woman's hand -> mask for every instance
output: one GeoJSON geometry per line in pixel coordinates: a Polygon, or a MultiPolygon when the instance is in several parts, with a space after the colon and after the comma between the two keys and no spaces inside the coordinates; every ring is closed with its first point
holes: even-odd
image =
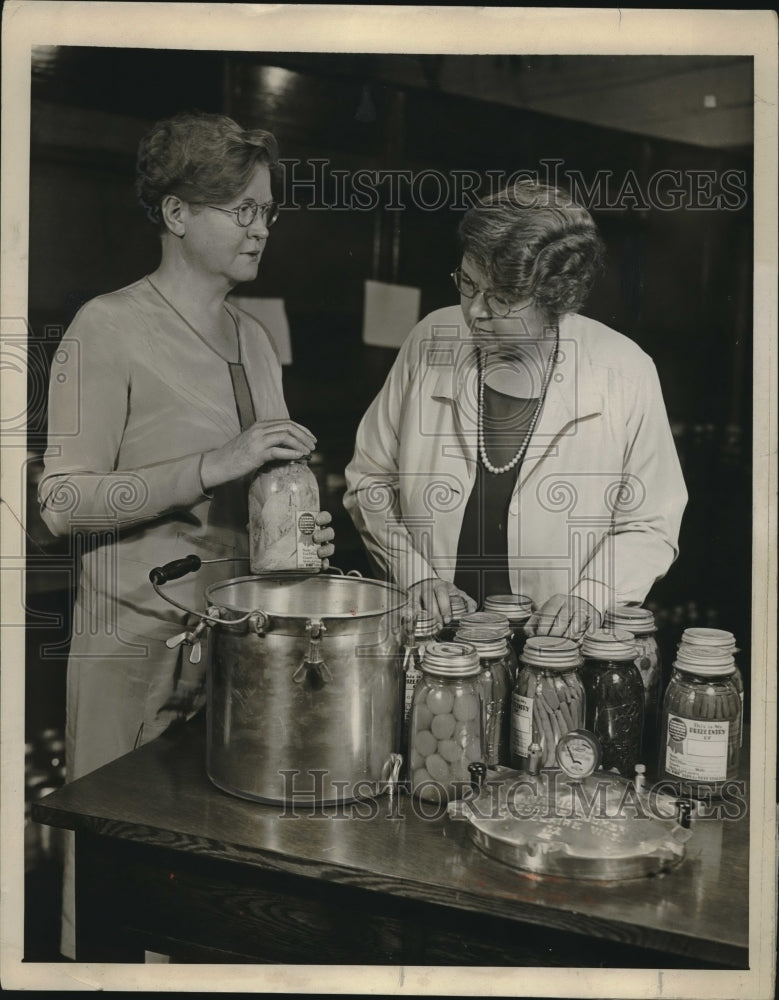
{"type": "Polygon", "coordinates": [[[451,583],[437,578],[431,578],[419,582],[411,586],[408,591],[409,601],[409,610],[412,614],[416,615],[420,609],[432,612],[440,624],[447,623],[452,620],[450,597],[457,594],[465,601],[468,612],[476,611],[477,602],[451,583]]]}
{"type": "Polygon", "coordinates": [[[295,459],[310,454],[316,447],[316,438],[307,428],[289,419],[279,419],[267,421],[259,421],[221,447],[204,454],[201,469],[202,485],[206,491],[254,472],[269,461],[295,459]]]}
{"type": "Polygon", "coordinates": [[[602,616],[595,608],[582,598],[566,594],[556,594],[549,598],[531,617],[525,626],[525,632],[529,635],[547,635],[567,637],[577,641],[588,631],[592,631],[600,627],[602,616]]]}
{"type": "Polygon", "coordinates": [[[334,538],[334,531],[332,527],[325,527],[330,524],[332,520],[330,513],[325,511],[321,511],[315,515],[317,527],[314,531],[312,537],[314,541],[318,546],[317,553],[322,562],[321,570],[325,570],[329,568],[329,558],[334,554],[334,545],[331,543],[334,538]]]}

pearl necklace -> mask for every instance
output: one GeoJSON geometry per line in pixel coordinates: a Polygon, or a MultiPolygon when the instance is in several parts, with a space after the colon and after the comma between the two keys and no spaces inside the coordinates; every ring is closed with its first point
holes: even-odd
{"type": "Polygon", "coordinates": [[[477,426],[479,455],[483,465],[491,474],[502,474],[514,468],[523,458],[528,448],[530,439],[536,427],[551,378],[558,350],[559,340],[559,329],[556,329],[554,346],[548,360],[540,395],[527,432],[523,441],[513,459],[506,465],[499,467],[494,466],[488,458],[484,438],[484,394],[485,378],[480,351],[478,355],[478,374],[479,384],[477,426]]]}

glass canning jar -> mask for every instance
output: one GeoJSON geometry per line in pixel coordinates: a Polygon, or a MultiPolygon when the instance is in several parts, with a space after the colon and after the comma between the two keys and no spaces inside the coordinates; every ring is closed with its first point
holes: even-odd
{"type": "Polygon", "coordinates": [[[642,747],[642,755],[645,761],[654,761],[657,751],[662,690],[662,665],[656,638],[656,625],[652,611],[642,607],[626,605],[619,605],[605,612],[603,628],[608,632],[621,629],[631,633],[637,652],[635,663],[641,676],[644,687],[644,721],[642,747]]]}
{"type": "Polygon", "coordinates": [[[437,626],[434,613],[421,609],[408,623],[408,632],[402,650],[402,667],[404,678],[404,698],[402,746],[406,746],[407,736],[407,725],[415,688],[422,676],[421,663],[426,647],[436,641],[437,626]]]}
{"type": "Polygon", "coordinates": [[[518,662],[524,647],[526,636],[524,627],[533,613],[533,607],[531,599],[523,595],[507,594],[491,595],[485,598],[483,606],[483,611],[503,614],[508,619],[511,629],[511,637],[510,642],[518,662]]]}
{"type": "Polygon", "coordinates": [[[427,645],[422,661],[423,675],[415,690],[409,721],[409,757],[412,795],[442,803],[461,796],[470,785],[469,763],[484,761],[483,711],[481,690],[479,686],[480,658],[474,646],[465,642],[454,641],[427,645]]]}
{"type": "Polygon", "coordinates": [[[585,727],[597,738],[601,746],[603,770],[617,770],[624,777],[632,777],[636,763],[641,763],[642,736],[644,716],[644,685],[635,661],[637,650],[631,633],[625,630],[606,631],[601,629],[585,635],[581,649],[584,660],[581,670],[586,699],[585,727]]]}
{"type": "Polygon", "coordinates": [[[443,625],[439,631],[437,637],[437,641],[451,641],[454,637],[457,630],[460,624],[461,617],[467,612],[467,606],[465,600],[458,594],[450,594],[450,605],[452,613],[452,621],[443,625]]]}
{"type": "Polygon", "coordinates": [[[509,642],[509,663],[512,689],[519,669],[517,656],[511,643],[512,629],[507,616],[501,612],[485,611],[468,612],[462,616],[459,627],[481,627],[489,628],[497,637],[504,638],[509,642]]]}
{"type": "Polygon", "coordinates": [[[320,508],[318,483],[305,458],[287,461],[273,461],[262,466],[250,483],[248,498],[248,508],[250,551],[250,566],[252,573],[283,570],[317,572],[322,566],[313,537],[320,508]]]}
{"type": "Polygon", "coordinates": [[[736,640],[733,633],[722,629],[697,627],[690,627],[683,631],[679,650],[684,650],[685,654],[694,657],[707,657],[711,651],[721,652],[730,654],[734,660],[734,672],[732,680],[738,692],[741,703],[741,719],[739,729],[739,746],[742,746],[743,736],[744,704],[744,688],[743,677],[735,658],[739,651],[736,645],[736,640]]]}
{"type": "Polygon", "coordinates": [[[691,656],[687,650],[680,648],[673,664],[672,675],[664,696],[661,720],[661,752],[658,771],[661,779],[678,783],[681,793],[699,797],[708,793],[717,797],[725,781],[737,778],[740,758],[741,702],[735,681],[735,665],[731,653],[713,650],[706,656],[699,654],[691,656]]]}
{"type": "Polygon", "coordinates": [[[538,767],[555,767],[555,748],[560,737],[571,730],[583,728],[585,715],[585,693],[577,671],[582,661],[578,646],[571,639],[549,636],[529,636],[525,643],[521,660],[522,666],[512,693],[510,732],[510,759],[512,768],[529,770],[534,763],[531,757],[531,748],[536,744],[539,748],[538,767]]]}
{"type": "Polygon", "coordinates": [[[478,679],[482,697],[484,716],[483,722],[485,749],[485,763],[492,768],[509,763],[509,731],[511,684],[509,660],[509,644],[505,638],[496,636],[489,628],[472,626],[460,628],[456,634],[456,640],[472,644],[479,654],[481,669],[478,679]]]}

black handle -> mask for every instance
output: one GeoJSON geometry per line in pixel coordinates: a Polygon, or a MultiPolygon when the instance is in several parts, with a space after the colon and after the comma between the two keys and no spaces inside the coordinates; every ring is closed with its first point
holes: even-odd
{"type": "Polygon", "coordinates": [[[165,583],[182,577],[191,572],[198,570],[201,566],[201,558],[193,553],[187,556],[170,562],[161,567],[156,567],[150,571],[149,578],[152,584],[161,585],[165,583]]]}

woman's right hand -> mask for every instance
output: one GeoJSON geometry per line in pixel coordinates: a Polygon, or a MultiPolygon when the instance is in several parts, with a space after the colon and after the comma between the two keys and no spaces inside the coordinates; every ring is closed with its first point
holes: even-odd
{"type": "Polygon", "coordinates": [[[439,624],[445,624],[452,621],[452,615],[450,598],[455,595],[462,597],[466,604],[467,613],[476,610],[477,604],[475,600],[449,582],[436,578],[421,581],[411,586],[408,593],[410,607],[416,615],[420,609],[432,612],[439,624]]]}
{"type": "Polygon", "coordinates": [[[268,462],[276,460],[290,460],[308,455],[316,448],[316,438],[307,428],[289,419],[278,419],[266,421],[259,421],[221,447],[204,454],[201,466],[201,477],[203,486],[206,491],[254,472],[268,462]]]}

